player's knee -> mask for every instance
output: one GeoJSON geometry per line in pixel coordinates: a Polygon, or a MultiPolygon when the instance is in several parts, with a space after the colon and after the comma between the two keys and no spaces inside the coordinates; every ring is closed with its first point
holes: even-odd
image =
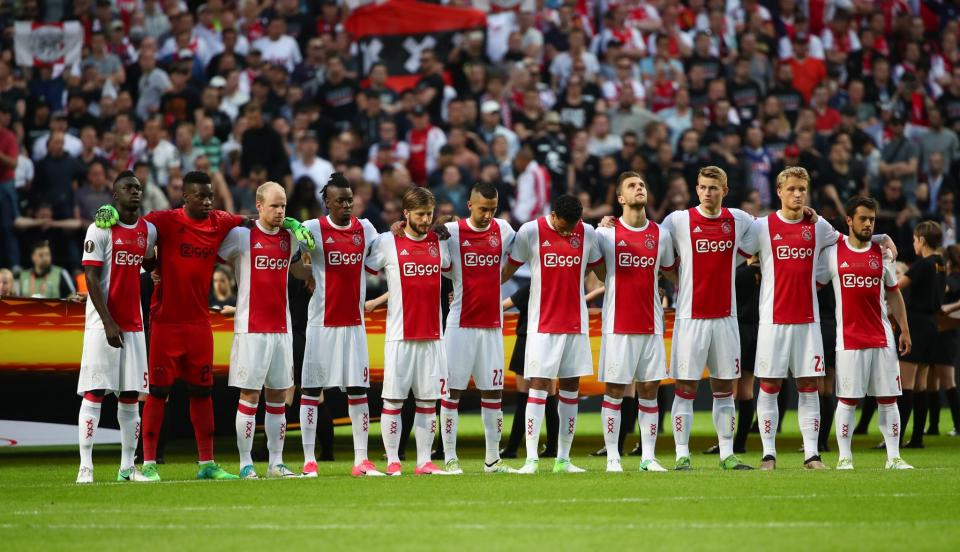
{"type": "Polygon", "coordinates": [[[164,386],[153,386],[151,385],[149,389],[149,394],[153,397],[164,401],[169,397],[170,387],[164,386]]]}
{"type": "Polygon", "coordinates": [[[858,404],[859,403],[859,399],[849,398],[838,398],[839,403],[855,408],[858,404]]]}
{"type": "Polygon", "coordinates": [[[126,391],[119,394],[119,399],[127,400],[128,401],[132,399],[134,400],[138,399],[139,393],[135,391],[126,391]]]}
{"type": "Polygon", "coordinates": [[[898,398],[894,397],[877,397],[877,403],[881,405],[888,405],[895,404],[898,398]]]}
{"type": "Polygon", "coordinates": [[[91,398],[102,399],[105,395],[105,390],[101,389],[97,389],[95,390],[91,390],[84,392],[84,398],[91,398]]]}
{"type": "Polygon", "coordinates": [[[564,378],[559,380],[559,389],[563,391],[570,392],[577,392],[579,389],[579,378],[564,378]]]}
{"type": "Polygon", "coordinates": [[[608,396],[615,399],[621,399],[624,393],[625,387],[624,385],[614,384],[610,384],[606,384],[604,393],[608,396]]]}
{"type": "Polygon", "coordinates": [[[301,395],[306,395],[312,397],[320,397],[322,393],[322,388],[301,388],[301,395]]]}
{"type": "Polygon", "coordinates": [[[459,390],[449,389],[448,392],[449,398],[452,400],[459,400],[462,395],[463,391],[459,390]]]}
{"type": "Polygon", "coordinates": [[[212,387],[206,386],[188,385],[188,395],[191,397],[201,398],[210,397],[212,394],[212,387]]]}
{"type": "MultiPolygon", "coordinates": [[[[366,396],[368,391],[366,387],[346,387],[347,394],[351,396],[366,396]]],[[[307,390],[304,390],[305,394],[307,390]]]]}

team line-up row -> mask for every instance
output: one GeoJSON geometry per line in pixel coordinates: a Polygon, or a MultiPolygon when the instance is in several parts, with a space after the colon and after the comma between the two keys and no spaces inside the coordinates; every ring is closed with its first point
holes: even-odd
{"type": "MultiPolygon", "coordinates": [[[[353,476],[399,476],[403,471],[399,454],[402,403],[412,391],[415,400],[416,475],[462,474],[456,451],[459,399],[472,378],[480,392],[485,441],[484,473],[539,473],[538,444],[549,387],[558,380],[559,439],[554,473],[583,472],[569,460],[577,424],[579,378],[593,373],[583,277],[591,270],[604,284],[599,378],[605,385],[601,417],[607,449],[607,471],[623,472],[616,442],[626,388],[636,385],[643,471],[667,471],[654,456],[659,415],[656,397],[660,381],[668,377],[658,283],[660,273],[678,284],[670,367],[677,386],[671,412],[677,470],[692,470],[689,442],[697,384],[704,366],[708,368],[722,469],[751,470],[732,450],[736,414],[732,390],[742,371],[734,278],[739,256],[757,255],[762,273],[755,372],[765,393],[773,396],[772,419],[777,421],[776,396],[784,377],[796,377],[806,469],[826,469],[817,449],[820,415],[817,386],[825,371],[816,286],[832,283],[836,299],[836,369],[838,469],[853,469],[850,429],[858,399],[876,395],[890,469],[911,469],[899,456],[899,354],[911,355],[911,336],[893,265],[897,250],[886,236],[872,236],[878,206],[870,198],[856,197],[847,204],[847,237],[806,207],[810,181],[804,168],[787,168],[776,179],[782,209],[761,219],[721,205],[728,186],[722,168],[701,168],[697,181],[698,207],[672,213],[660,225],[646,219],[647,189],[641,174],[624,172],[615,190],[624,215],[605,219],[597,229],[581,221],[581,201],[566,194],[541,207],[542,215],[515,230],[497,217],[497,188],[479,182],[470,192],[468,218],[434,226],[435,199],[427,189],[411,188],[403,197],[404,223],[379,236],[367,221],[354,218],[351,185],[342,174],[334,173],[322,193],[329,215],[302,223],[285,216],[286,196],[282,186],[270,182],[258,188],[256,220],[214,210],[209,175],[193,171],[184,178],[184,207],[137,216],[143,187],[131,172],[119,174],[114,186],[114,204],[101,208],[86,235],[83,262],[90,289],[78,394],[83,396],[79,417],[80,465],[77,483],[93,482],[92,450],[104,395],[117,394],[122,453],[118,480],[158,481],[157,440],[170,387],[179,378],[187,383],[201,479],[258,478],[251,455],[259,399],[264,398],[269,477],[316,477],[315,438],[323,388],[346,389],[355,453],[353,476]],[[231,263],[237,275],[238,297],[228,383],[241,391],[235,420],[241,473],[231,475],[213,459],[212,337],[205,300],[216,261],[231,263]],[[499,456],[504,358],[500,288],[525,263],[531,273],[523,376],[530,382],[524,422],[527,458],[519,470],[507,466],[499,456]],[[380,426],[388,464],[382,472],[368,459],[369,370],[363,307],[366,292],[364,271],[386,274],[388,297],[380,426]],[[293,350],[287,294],[287,276],[313,281],[299,404],[304,463],[298,474],[283,463],[287,391],[293,387],[293,350]],[[159,273],[150,311],[149,363],[141,313],[139,271],[159,273]],[[441,277],[451,278],[454,291],[445,329],[441,327],[441,277]],[[437,400],[445,461],[442,469],[431,461],[431,448],[438,429],[437,400]],[[142,432],[144,464],[137,470],[133,455],[142,432]],[[147,393],[141,421],[137,400],[140,393],[147,393]],[[895,338],[887,308],[900,330],[895,338]]],[[[765,454],[760,469],[776,468],[775,427],[768,418],[761,431],[765,454]]],[[[938,248],[939,226],[918,227],[917,248],[938,248]]]]}

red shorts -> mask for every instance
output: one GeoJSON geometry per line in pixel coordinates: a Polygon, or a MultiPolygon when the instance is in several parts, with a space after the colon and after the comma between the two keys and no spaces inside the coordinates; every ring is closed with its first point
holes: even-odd
{"type": "Polygon", "coordinates": [[[154,323],[151,327],[149,350],[149,382],[152,386],[165,387],[172,386],[176,380],[180,379],[191,385],[208,387],[213,385],[213,334],[208,322],[201,323],[173,324],[154,323]]]}

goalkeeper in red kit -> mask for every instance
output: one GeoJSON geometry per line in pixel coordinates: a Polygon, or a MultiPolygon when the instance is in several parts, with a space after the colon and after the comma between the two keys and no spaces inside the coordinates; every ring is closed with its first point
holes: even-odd
{"type": "MultiPolygon", "coordinates": [[[[150,311],[149,370],[149,394],[144,408],[142,426],[144,462],[142,475],[153,481],[160,480],[156,463],[157,442],[170,389],[178,378],[187,382],[191,418],[197,443],[199,464],[198,479],[234,479],[238,476],[226,472],[214,462],[213,451],[214,420],[212,398],[213,376],[213,336],[208,313],[208,292],[220,244],[231,228],[252,223],[248,218],[213,209],[213,189],[210,177],[205,172],[193,171],[183,177],[184,206],[179,209],[152,212],[143,218],[156,227],[159,284],[155,288],[150,311]]],[[[98,227],[109,228],[119,220],[113,206],[104,206],[96,213],[95,222],[98,227]]],[[[283,224],[312,250],[313,238],[295,219],[286,219],[283,224]]]]}

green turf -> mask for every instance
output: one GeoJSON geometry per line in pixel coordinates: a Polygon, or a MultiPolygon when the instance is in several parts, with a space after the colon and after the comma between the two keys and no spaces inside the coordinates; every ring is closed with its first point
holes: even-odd
{"type": "MultiPolygon", "coordinates": [[[[348,428],[337,428],[337,463],[321,463],[318,480],[199,482],[192,479],[196,471],[190,442],[174,442],[160,473],[166,481],[158,484],[114,483],[118,447],[101,446],[95,457],[97,485],[76,487],[76,453],[71,449],[0,451],[0,536],[4,550],[113,549],[244,550],[351,549],[412,550],[601,550],[626,547],[647,549],[848,550],[872,549],[950,550],[960,538],[960,438],[929,437],[926,450],[904,450],[904,457],[919,469],[909,472],[884,472],[884,453],[867,449],[879,440],[878,431],[855,439],[856,472],[807,472],[802,469],[795,415],[788,415],[780,442],[780,469],[775,472],[721,472],[716,457],[695,453],[693,473],[637,473],[638,457],[625,457],[626,474],[604,474],[604,459],[585,456],[601,444],[598,413],[582,413],[573,460],[590,472],[578,475],[551,475],[552,460],[544,459],[539,477],[480,474],[483,445],[478,415],[462,417],[461,457],[466,474],[459,477],[404,477],[358,480],[348,476],[352,455],[348,428]]],[[[692,450],[699,451],[712,443],[709,412],[697,412],[692,450]]],[[[233,440],[218,440],[218,459],[233,472],[237,469],[233,440]]],[[[290,432],[285,460],[296,470],[301,459],[298,435],[290,432]]],[[[657,444],[663,464],[672,464],[672,439],[668,432],[657,444]]],[[[759,440],[751,435],[745,460],[755,465],[759,462],[759,440]]],[[[371,428],[371,449],[380,455],[379,425],[371,428]]],[[[405,470],[413,472],[412,442],[405,470]]],[[[825,462],[835,465],[836,453],[826,453],[825,462]]]]}

